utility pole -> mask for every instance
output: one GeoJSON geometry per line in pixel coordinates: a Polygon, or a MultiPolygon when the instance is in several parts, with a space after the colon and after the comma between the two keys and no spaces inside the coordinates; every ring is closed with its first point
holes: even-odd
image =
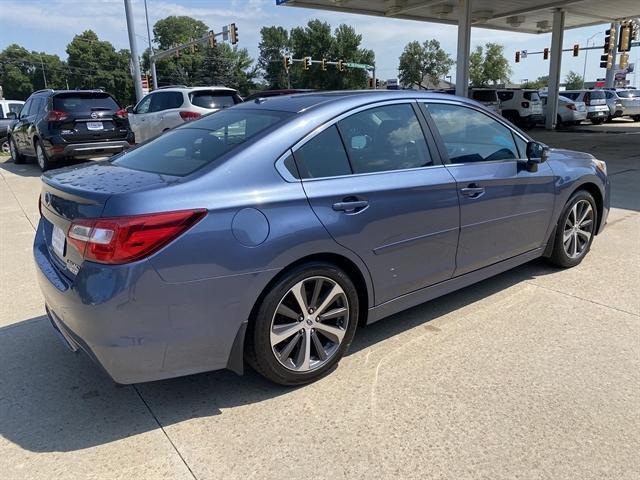
{"type": "Polygon", "coordinates": [[[586,43],[587,48],[585,50],[585,57],[583,70],[582,83],[582,89],[584,89],[586,74],[587,60],[589,51],[588,46],[589,48],[589,42],[596,36],[602,34],[599,32],[597,32],[587,39],[587,45],[586,43]]]}
{"type": "Polygon", "coordinates": [[[44,83],[44,88],[46,89],[48,88],[46,76],[45,69],[42,57],[42,55],[40,55],[41,64],[42,72],[44,83]]]}
{"type": "Polygon", "coordinates": [[[131,0],[124,0],[126,18],[130,47],[131,59],[133,67],[133,77],[136,95],[136,103],[140,101],[143,95],[141,77],[140,66],[137,48],[136,38],[131,5],[131,0]]]}
{"type": "Polygon", "coordinates": [[[157,78],[156,71],[156,64],[155,60],[153,47],[151,41],[151,33],[148,14],[147,5],[147,0],[144,0],[145,13],[148,38],[150,54],[149,58],[150,60],[150,66],[153,83],[153,88],[154,90],[158,88],[157,78]]]}

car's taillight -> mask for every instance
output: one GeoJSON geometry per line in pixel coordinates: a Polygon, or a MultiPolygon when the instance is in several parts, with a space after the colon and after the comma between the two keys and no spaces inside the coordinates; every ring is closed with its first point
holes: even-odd
{"type": "Polygon", "coordinates": [[[47,120],[51,122],[61,121],[65,120],[69,118],[69,114],[66,112],[53,110],[48,112],[47,116],[47,120]]]}
{"type": "Polygon", "coordinates": [[[529,108],[529,102],[525,101],[521,102],[522,109],[523,108],[529,108]]]}
{"type": "Polygon", "coordinates": [[[571,110],[577,110],[576,107],[576,105],[572,103],[570,103],[566,105],[567,108],[571,110]]]}
{"type": "Polygon", "coordinates": [[[128,117],[128,113],[126,109],[119,109],[119,110],[115,112],[115,117],[119,119],[127,119],[128,117]]]}
{"type": "Polygon", "coordinates": [[[180,111],[179,114],[184,121],[192,121],[197,119],[201,117],[201,114],[197,112],[185,111],[180,111]]]}
{"type": "Polygon", "coordinates": [[[72,223],[67,234],[69,242],[74,245],[86,260],[110,264],[121,264],[140,259],[153,253],[176,238],[203,218],[207,211],[203,209],[186,210],[122,217],[77,220],[72,223]]]}

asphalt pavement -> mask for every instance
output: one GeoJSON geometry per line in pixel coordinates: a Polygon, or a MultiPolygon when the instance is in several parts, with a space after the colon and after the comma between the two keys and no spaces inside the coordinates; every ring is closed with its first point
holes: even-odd
{"type": "Polygon", "coordinates": [[[44,315],[43,301],[35,281],[31,247],[38,215],[39,172],[34,164],[16,165],[0,157],[0,477],[4,479],[239,479],[254,478],[329,479],[350,478],[491,479],[636,479],[640,478],[640,195],[640,128],[629,133],[604,134],[596,130],[549,133],[538,129],[529,133],[552,146],[587,150],[607,161],[613,184],[613,207],[606,230],[597,238],[587,259],[575,269],[557,270],[539,260],[358,330],[352,349],[334,373],[313,385],[297,388],[276,387],[251,372],[242,377],[223,371],[131,386],[115,386],[86,356],[69,353],[57,339],[44,315]]]}

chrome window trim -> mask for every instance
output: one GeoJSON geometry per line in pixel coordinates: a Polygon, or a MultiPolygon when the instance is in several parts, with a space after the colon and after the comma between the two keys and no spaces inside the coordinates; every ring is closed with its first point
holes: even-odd
{"type": "MultiPolygon", "coordinates": [[[[353,115],[370,109],[389,105],[406,104],[412,105],[416,104],[419,99],[415,98],[407,98],[403,99],[397,99],[374,102],[363,105],[344,112],[321,125],[317,127],[299,140],[289,149],[295,158],[295,152],[316,136],[332,126],[336,126],[343,119],[353,115]]],[[[311,181],[349,177],[349,178],[375,174],[382,174],[396,172],[413,171],[443,166],[441,163],[424,167],[416,167],[408,169],[398,169],[375,172],[352,173],[344,175],[325,177],[302,178],[298,181],[311,181]]],[[[417,113],[414,110],[414,113],[423,133],[427,146],[429,142],[427,137],[431,132],[426,133],[424,132],[417,113]]],[[[433,154],[428,148],[432,162],[435,162],[433,154]]],[[[345,153],[348,157],[348,153],[345,147],[345,153]]]]}

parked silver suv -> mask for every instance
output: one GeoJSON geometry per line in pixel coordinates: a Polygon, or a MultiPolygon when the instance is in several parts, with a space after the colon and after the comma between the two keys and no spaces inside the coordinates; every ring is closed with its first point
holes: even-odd
{"type": "Polygon", "coordinates": [[[585,102],[587,109],[587,118],[594,124],[601,124],[610,116],[610,110],[607,104],[605,92],[602,90],[566,90],[559,93],[564,96],[578,102],[585,102]]]}

